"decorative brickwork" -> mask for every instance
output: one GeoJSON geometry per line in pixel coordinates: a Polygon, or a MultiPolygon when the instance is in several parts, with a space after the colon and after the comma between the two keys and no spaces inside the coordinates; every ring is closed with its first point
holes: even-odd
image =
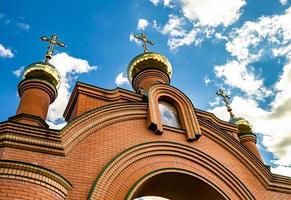
{"type": "MultiPolygon", "coordinates": [[[[16,115],[27,114],[33,116],[38,117],[45,121],[47,114],[49,106],[55,99],[57,95],[57,91],[55,87],[47,81],[38,79],[27,79],[20,82],[18,87],[19,91],[19,95],[21,99],[16,115]]],[[[46,127],[36,119],[32,117],[19,117],[14,120],[25,124],[29,124],[42,127],[46,127]]]]}
{"type": "Polygon", "coordinates": [[[181,92],[177,89],[169,85],[163,84],[156,84],[151,87],[149,91],[149,106],[148,125],[155,133],[159,134],[163,134],[163,126],[160,113],[158,102],[162,100],[171,102],[176,108],[178,112],[180,119],[182,127],[186,132],[186,138],[189,142],[199,138],[201,135],[200,126],[197,119],[196,113],[192,104],[190,100],[181,92]]]}
{"type": "Polygon", "coordinates": [[[127,150],[119,155],[110,162],[98,177],[90,193],[89,199],[95,200],[108,199],[125,199],[127,192],[140,178],[153,171],[161,169],[171,168],[175,168],[188,171],[203,177],[218,187],[225,192],[228,199],[255,199],[245,186],[229,171],[220,164],[217,161],[196,149],[176,143],[164,142],[151,142],[138,145],[127,150]],[[125,182],[121,180],[127,180],[125,182]]]}
{"type": "Polygon", "coordinates": [[[159,70],[153,69],[147,69],[138,73],[133,79],[132,85],[135,91],[139,92],[137,93],[145,94],[150,88],[152,86],[157,83],[169,84],[170,82],[170,80],[168,76],[163,72],[159,70]]]}
{"type": "Polygon", "coordinates": [[[240,143],[238,126],[233,124],[220,120],[210,113],[193,108],[191,102],[177,89],[165,84],[155,84],[147,102],[140,95],[119,89],[108,91],[79,83],[79,84],[70,101],[68,108],[69,124],[59,131],[21,123],[12,120],[0,123],[0,158],[18,163],[24,163],[25,167],[14,166],[5,167],[5,173],[9,167],[9,178],[5,177],[0,178],[0,197],[10,198],[35,199],[39,198],[48,199],[66,199],[70,200],[85,199],[118,199],[130,198],[139,187],[149,178],[163,172],[185,173],[204,182],[224,195],[225,199],[274,199],[287,200],[291,198],[291,179],[283,176],[272,174],[264,164],[245,146],[240,143]],[[148,127],[148,118],[151,113],[153,100],[158,101],[160,97],[164,98],[181,107],[182,117],[193,122],[191,129],[195,136],[194,128],[199,126],[199,131],[203,136],[198,140],[190,142],[185,140],[188,129],[181,130],[164,126],[162,135],[154,134],[148,127]],[[19,177],[18,170],[31,175],[19,177]],[[70,189],[69,182],[74,186],[70,189]],[[37,180],[43,183],[38,185],[37,180]],[[43,177],[40,181],[37,177],[43,177]],[[80,114],[76,115],[77,110],[80,114]]]}
{"type": "MultiPolygon", "coordinates": [[[[72,187],[72,186],[68,181],[58,174],[50,170],[34,165],[27,163],[20,162],[7,160],[0,160],[0,180],[3,179],[20,180],[23,182],[28,182],[33,183],[37,185],[43,186],[45,188],[49,189],[64,198],[67,196],[68,192],[72,187]]],[[[5,186],[5,182],[1,182],[0,187],[2,190],[5,186]]],[[[30,190],[34,191],[34,189],[30,190]]]]}

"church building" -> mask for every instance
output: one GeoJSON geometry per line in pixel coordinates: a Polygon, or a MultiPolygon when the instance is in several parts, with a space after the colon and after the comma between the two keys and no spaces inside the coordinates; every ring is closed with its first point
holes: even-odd
{"type": "Polygon", "coordinates": [[[34,63],[25,68],[22,79],[18,86],[20,101],[15,115],[0,124],[0,200],[33,199],[62,200],[179,200],[291,200],[291,178],[271,173],[269,168],[265,165],[256,145],[256,136],[252,131],[251,125],[247,120],[234,115],[228,102],[228,96],[221,89],[217,94],[222,96],[231,117],[229,122],[218,119],[214,114],[195,108],[190,99],[178,88],[171,86],[172,66],[169,60],[162,54],[148,51],[147,44],[154,44],[143,34],[134,36],[143,42],[144,52],[133,58],[128,64],[128,78],[135,92],[120,88],[110,90],[80,82],[76,83],[63,115],[68,125],[60,130],[50,129],[46,121],[49,106],[57,97],[61,77],[55,66],[49,62],[53,55],[55,45],[64,46],[64,43],[58,41],[55,34],[51,38],[41,37],[50,44],[44,61],[34,63]]]}

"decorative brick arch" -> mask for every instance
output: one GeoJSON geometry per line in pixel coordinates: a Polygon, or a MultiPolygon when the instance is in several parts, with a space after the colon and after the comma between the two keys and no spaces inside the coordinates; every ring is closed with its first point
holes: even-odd
{"type": "MultiPolygon", "coordinates": [[[[173,168],[163,168],[165,169],[161,169],[154,171],[153,171],[148,174],[147,174],[144,176],[131,188],[126,197],[126,200],[130,200],[133,199],[134,196],[136,191],[147,181],[153,177],[164,173],[174,173],[185,174],[197,179],[202,180],[202,181],[210,186],[222,196],[226,199],[229,200],[230,200],[226,194],[225,195],[224,191],[219,188],[206,179],[203,178],[203,177],[196,174],[190,171],[185,170],[181,169],[173,168]]],[[[194,196],[196,195],[194,194],[193,194],[194,196]]]]}
{"type": "Polygon", "coordinates": [[[176,88],[166,84],[156,84],[150,88],[148,96],[149,96],[149,106],[148,123],[148,127],[156,133],[158,134],[162,134],[164,130],[163,131],[163,126],[162,121],[160,116],[160,112],[158,102],[160,100],[164,100],[169,102],[175,106],[178,112],[180,120],[182,127],[186,132],[186,137],[187,141],[192,141],[198,139],[201,135],[201,131],[198,122],[195,110],[190,100],[186,95],[176,88]]]}
{"type": "Polygon", "coordinates": [[[171,168],[190,172],[198,177],[202,177],[210,183],[216,188],[220,188],[224,192],[228,199],[255,199],[250,192],[235,175],[214,159],[201,151],[186,145],[170,142],[150,142],[137,145],[130,148],[117,155],[103,170],[96,179],[92,187],[88,197],[89,200],[120,199],[125,199],[132,187],[143,177],[151,172],[171,168]]]}

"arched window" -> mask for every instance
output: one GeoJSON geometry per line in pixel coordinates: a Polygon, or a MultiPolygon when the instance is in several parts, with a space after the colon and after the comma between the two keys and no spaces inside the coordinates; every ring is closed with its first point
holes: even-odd
{"type": "Polygon", "coordinates": [[[172,127],[181,129],[181,124],[179,118],[179,116],[177,110],[174,106],[169,103],[165,101],[158,101],[159,103],[159,108],[163,125],[169,126],[172,127]]]}

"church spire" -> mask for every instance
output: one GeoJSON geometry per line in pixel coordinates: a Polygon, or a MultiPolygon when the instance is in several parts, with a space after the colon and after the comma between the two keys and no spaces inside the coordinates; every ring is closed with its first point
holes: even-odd
{"type": "Polygon", "coordinates": [[[40,38],[44,41],[49,42],[48,50],[46,54],[45,62],[40,61],[32,64],[25,68],[23,75],[23,80],[19,83],[18,88],[19,95],[21,99],[17,111],[16,115],[10,119],[21,123],[44,127],[48,127],[45,121],[47,116],[49,105],[56,99],[57,95],[57,90],[59,86],[61,81],[61,77],[59,71],[48,61],[52,58],[54,51],[55,45],[63,47],[66,45],[64,43],[57,40],[58,36],[56,35],[52,35],[51,39],[44,36],[40,38]]]}
{"type": "Polygon", "coordinates": [[[55,45],[62,47],[65,47],[65,43],[61,42],[57,40],[58,38],[59,37],[55,34],[54,34],[50,37],[52,38],[45,37],[47,36],[42,36],[41,39],[42,41],[50,43],[49,44],[48,49],[45,56],[45,62],[48,63],[50,59],[51,59],[54,53],[55,49],[55,45]]]}
{"type": "Polygon", "coordinates": [[[222,97],[225,104],[227,108],[227,110],[230,114],[230,122],[235,124],[238,126],[239,132],[238,136],[240,143],[244,146],[251,152],[260,160],[263,162],[264,162],[256,146],[257,139],[255,134],[253,133],[252,129],[252,125],[245,119],[241,117],[237,117],[233,114],[232,109],[229,102],[230,98],[230,96],[226,94],[224,90],[220,89],[216,93],[217,95],[222,97]]]}
{"type": "Polygon", "coordinates": [[[230,116],[230,121],[233,121],[235,119],[235,115],[233,114],[232,109],[228,100],[229,100],[232,98],[228,95],[227,95],[223,89],[218,89],[220,90],[216,92],[217,95],[222,97],[226,107],[227,107],[227,111],[229,112],[230,116]]]}
{"type": "Polygon", "coordinates": [[[133,36],[143,42],[144,53],[141,54],[132,59],[128,66],[128,74],[127,76],[133,87],[136,92],[142,94],[146,95],[151,86],[157,83],[169,84],[171,78],[172,72],[172,68],[171,64],[168,59],[164,56],[158,53],[148,51],[147,44],[148,43],[152,45],[155,43],[148,39],[145,33],[140,34],[142,35],[135,35],[133,36]]]}
{"type": "Polygon", "coordinates": [[[150,43],[148,44],[154,45],[154,41],[152,41],[148,40],[146,34],[144,33],[142,33],[141,36],[134,34],[134,37],[140,40],[141,40],[144,50],[144,53],[148,52],[147,43],[150,43]]]}

